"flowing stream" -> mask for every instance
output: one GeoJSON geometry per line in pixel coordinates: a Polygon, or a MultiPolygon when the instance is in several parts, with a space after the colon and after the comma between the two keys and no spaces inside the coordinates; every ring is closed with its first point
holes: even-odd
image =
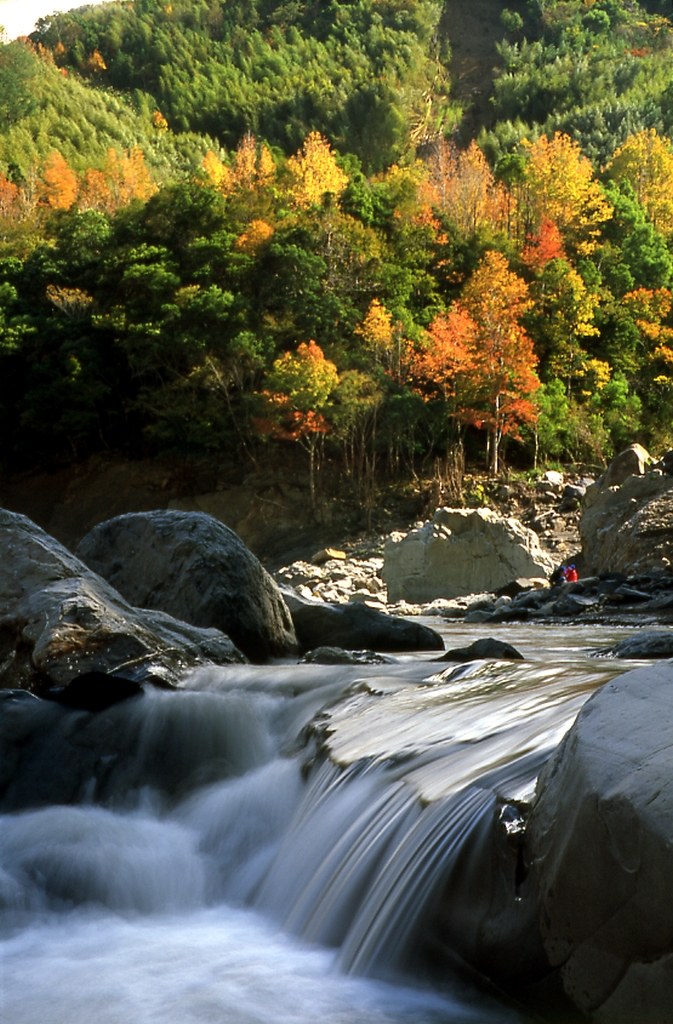
{"type": "MultiPolygon", "coordinates": [[[[451,665],[412,656],[390,666],[242,666],[198,671],[179,693],[151,693],[94,716],[18,695],[0,701],[4,793],[0,826],[0,1021],[4,1024],[317,1024],[450,1024],[529,1021],[525,1013],[490,988],[450,968],[428,973],[422,952],[437,905],[455,890],[458,917],[466,844],[476,844],[497,810],[515,827],[518,809],[533,793],[536,775],[590,692],[632,664],[593,657],[589,652],[624,636],[623,630],[517,626],[497,633],[525,653],[526,662],[451,665]]],[[[462,646],[480,636],[478,629],[446,625],[446,647],[462,646]]]]}

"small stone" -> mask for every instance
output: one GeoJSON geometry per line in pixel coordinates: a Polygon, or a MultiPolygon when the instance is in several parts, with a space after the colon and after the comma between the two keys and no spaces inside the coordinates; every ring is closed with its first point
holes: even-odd
{"type": "Polygon", "coordinates": [[[331,560],[337,560],[344,561],[348,558],[346,552],[341,550],[330,548],[324,548],[313,555],[311,560],[314,565],[321,566],[331,560]]]}

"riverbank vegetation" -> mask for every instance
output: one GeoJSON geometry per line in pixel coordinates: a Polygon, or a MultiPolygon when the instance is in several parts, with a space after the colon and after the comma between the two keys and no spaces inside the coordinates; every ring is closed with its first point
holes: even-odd
{"type": "Polygon", "coordinates": [[[437,3],[388,0],[313,5],[275,2],[174,4],[135,0],[48,18],[32,38],[0,48],[0,115],[0,418],[6,467],[85,458],[93,452],[237,456],[253,463],[289,444],[305,446],[312,484],[323,458],[338,459],[364,501],[382,473],[411,475],[436,463],[443,475],[460,474],[465,454],[497,473],[505,460],[524,467],[548,460],[599,462],[636,438],[654,449],[673,443],[673,150],[668,135],[671,27],[664,15],[614,0],[541,4],[504,14],[503,65],[494,85],[494,121],[465,149],[452,140],[460,110],[452,105],[437,3]]]}

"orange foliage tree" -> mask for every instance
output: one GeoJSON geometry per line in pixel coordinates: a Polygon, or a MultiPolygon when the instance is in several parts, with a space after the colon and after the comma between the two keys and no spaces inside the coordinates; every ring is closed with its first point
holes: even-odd
{"type": "Polygon", "coordinates": [[[470,421],[487,429],[487,451],[492,474],[498,473],[502,440],[507,435],[518,436],[521,424],[536,422],[536,410],[532,397],[540,385],[536,371],[537,361],[532,341],[520,323],[521,318],[531,305],[525,282],[508,269],[507,260],[501,253],[490,250],[464,289],[462,301],[476,327],[472,363],[469,376],[472,405],[462,414],[470,421]]]}
{"type": "Polygon", "coordinates": [[[4,175],[0,174],[0,218],[7,219],[12,219],[18,216],[19,199],[20,195],[19,188],[4,175]]]}
{"type": "Polygon", "coordinates": [[[119,155],[114,149],[109,149],[103,171],[114,199],[115,208],[126,205],[133,200],[146,201],[157,189],[153,182],[142,151],[139,147],[133,147],[119,155]]]}
{"type": "Polygon", "coordinates": [[[115,198],[104,173],[96,168],[88,168],[85,172],[81,183],[78,199],[78,207],[82,210],[94,210],[100,212],[113,212],[115,208],[115,198]]]}
{"type": "Polygon", "coordinates": [[[321,348],[313,340],[298,346],[296,353],[288,352],[274,362],[272,369],[267,375],[265,397],[270,415],[267,419],[257,421],[258,431],[280,439],[297,441],[308,450],[309,456],[311,505],[315,509],[315,473],[317,448],[320,438],[332,428],[324,415],[329,399],[339,382],[338,372],[334,363],[326,359],[321,348]]]}
{"type": "Polygon", "coordinates": [[[434,397],[438,392],[447,405],[450,416],[459,416],[462,411],[461,402],[465,397],[467,389],[466,382],[474,368],[477,343],[477,326],[464,308],[457,303],[448,312],[437,317],[432,321],[423,344],[411,359],[409,373],[415,387],[424,398],[434,397]]]}
{"type": "Polygon", "coordinates": [[[54,151],[45,160],[38,188],[39,197],[42,204],[53,210],[60,209],[69,209],[75,202],[78,192],[78,182],[77,177],[64,158],[59,152],[54,151]]]}
{"type": "Polygon", "coordinates": [[[559,229],[548,217],[543,216],[537,231],[528,236],[527,243],[522,253],[522,260],[527,267],[535,273],[542,273],[549,262],[554,259],[565,259],[563,241],[559,229]]]}

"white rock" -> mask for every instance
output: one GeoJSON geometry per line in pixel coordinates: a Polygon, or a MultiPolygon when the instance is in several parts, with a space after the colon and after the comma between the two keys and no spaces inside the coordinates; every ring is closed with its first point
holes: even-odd
{"type": "Polygon", "coordinates": [[[552,559],[541,550],[537,535],[513,518],[506,518],[489,509],[472,510],[440,508],[430,521],[406,535],[394,533],[386,541],[384,566],[381,575],[387,585],[389,601],[429,602],[437,598],[453,598],[463,595],[495,590],[517,578],[547,575],[554,569],[552,559]]]}

